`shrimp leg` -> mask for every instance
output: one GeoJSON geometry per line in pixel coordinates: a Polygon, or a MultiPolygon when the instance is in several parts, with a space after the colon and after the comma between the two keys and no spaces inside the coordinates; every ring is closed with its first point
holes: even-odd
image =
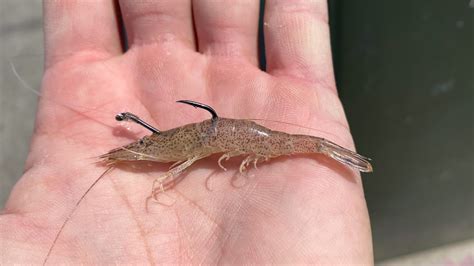
{"type": "Polygon", "coordinates": [[[265,156],[258,155],[252,154],[253,155],[248,155],[242,162],[239,168],[239,171],[242,175],[247,168],[250,164],[251,163],[253,163],[255,169],[257,169],[257,164],[260,159],[262,159],[266,162],[269,158],[265,156]]]}
{"type": "Polygon", "coordinates": [[[223,169],[224,171],[228,171],[227,170],[222,164],[222,160],[224,160],[226,161],[232,157],[238,156],[243,154],[240,152],[234,151],[236,152],[229,152],[224,154],[218,159],[218,163],[219,167],[223,169]]]}
{"type": "Polygon", "coordinates": [[[157,182],[159,185],[159,190],[162,192],[176,184],[179,180],[178,178],[181,173],[190,166],[196,161],[202,158],[203,157],[194,157],[185,161],[179,165],[171,169],[167,172],[154,180],[152,188],[152,196],[156,201],[156,195],[158,194],[156,186],[157,182]],[[165,183],[163,182],[168,179],[171,179],[165,183]]]}

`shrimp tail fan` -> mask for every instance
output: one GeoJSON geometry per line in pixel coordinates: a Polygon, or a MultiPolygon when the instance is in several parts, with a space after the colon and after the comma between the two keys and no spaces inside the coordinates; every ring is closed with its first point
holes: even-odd
{"type": "Polygon", "coordinates": [[[344,164],[354,168],[362,172],[373,172],[373,168],[370,162],[371,159],[363,156],[355,152],[351,151],[336,144],[332,142],[326,140],[323,144],[321,148],[322,153],[323,153],[337,161],[344,164]]]}

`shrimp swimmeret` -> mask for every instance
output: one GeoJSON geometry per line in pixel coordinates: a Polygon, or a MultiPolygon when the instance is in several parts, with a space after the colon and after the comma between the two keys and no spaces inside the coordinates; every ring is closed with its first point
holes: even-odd
{"type": "MultiPolygon", "coordinates": [[[[218,165],[224,170],[226,170],[221,161],[237,156],[245,156],[238,170],[242,173],[251,163],[256,167],[258,162],[265,161],[282,155],[319,153],[329,157],[341,163],[363,172],[372,172],[372,167],[368,158],[351,151],[325,139],[313,136],[294,134],[271,130],[252,121],[243,119],[220,118],[211,107],[201,103],[187,100],[177,101],[195,106],[211,112],[212,118],[198,123],[189,124],[162,132],[151,126],[132,113],[121,113],[116,116],[116,121],[131,120],[149,129],[153,134],[125,146],[114,149],[100,157],[108,164],[114,164],[121,161],[134,161],[141,160],[167,163],[174,162],[173,167],[167,172],[156,179],[154,183],[158,183],[162,192],[174,185],[177,177],[186,169],[198,160],[216,154],[222,154],[218,161],[218,165]]],[[[160,191],[153,189],[153,195],[160,191]]]]}

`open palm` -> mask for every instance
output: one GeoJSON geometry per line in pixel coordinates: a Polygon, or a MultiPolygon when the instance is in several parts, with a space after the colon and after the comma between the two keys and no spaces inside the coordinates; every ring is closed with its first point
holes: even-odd
{"type": "MultiPolygon", "coordinates": [[[[25,174],[15,187],[0,220],[3,262],[42,263],[59,228],[84,192],[106,168],[94,162],[97,156],[150,133],[136,125],[122,125],[113,120],[116,112],[131,111],[162,131],[207,118],[209,113],[175,103],[176,100],[189,99],[209,104],[223,117],[277,120],[317,128],[312,132],[280,124],[264,124],[275,129],[321,136],[352,149],[352,139],[335,88],[330,52],[326,4],[324,0],[308,1],[266,1],[264,30],[268,71],[259,70],[257,42],[258,1],[192,1],[188,0],[176,1],[120,1],[121,16],[125,22],[130,48],[126,53],[122,52],[116,18],[119,9],[110,0],[67,2],[45,1],[46,68],[35,130],[25,174]]],[[[53,248],[47,263],[69,262],[90,264],[133,263],[202,263],[206,264],[227,263],[315,263],[320,264],[351,263],[368,264],[372,262],[370,227],[359,174],[322,156],[297,156],[272,160],[248,171],[244,176],[238,174],[239,158],[226,162],[227,172],[217,166],[217,157],[204,158],[188,169],[182,181],[174,188],[146,205],[153,180],[167,169],[168,165],[142,163],[120,166],[109,173],[94,187],[77,208],[53,248]]]]}

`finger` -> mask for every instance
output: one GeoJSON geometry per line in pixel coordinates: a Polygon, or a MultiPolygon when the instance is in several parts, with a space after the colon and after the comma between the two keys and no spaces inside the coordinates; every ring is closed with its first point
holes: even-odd
{"type": "Polygon", "coordinates": [[[192,17],[191,0],[175,0],[153,1],[120,0],[120,5],[123,19],[124,19],[128,39],[131,46],[144,44],[169,42],[182,44],[195,50],[193,23],[192,24],[192,17]]]}
{"type": "Polygon", "coordinates": [[[334,79],[331,54],[329,28],[328,21],[327,0],[297,0],[293,1],[277,0],[266,0],[264,20],[264,30],[267,65],[267,71],[272,74],[278,76],[280,75],[294,77],[306,80],[327,83],[330,85],[334,84],[334,79]]]}
{"type": "Polygon", "coordinates": [[[258,56],[257,58],[258,46],[257,42],[258,30],[259,1],[253,0],[226,1],[204,0],[193,1],[193,7],[199,51],[206,54],[212,55],[232,57],[244,57],[254,64],[258,65],[258,56]]]}
{"type": "Polygon", "coordinates": [[[114,3],[113,0],[82,1],[78,0],[65,1],[45,0],[44,7],[45,56],[46,66],[49,66],[65,58],[85,52],[90,52],[93,57],[108,57],[120,54],[122,50],[114,3]]]}

